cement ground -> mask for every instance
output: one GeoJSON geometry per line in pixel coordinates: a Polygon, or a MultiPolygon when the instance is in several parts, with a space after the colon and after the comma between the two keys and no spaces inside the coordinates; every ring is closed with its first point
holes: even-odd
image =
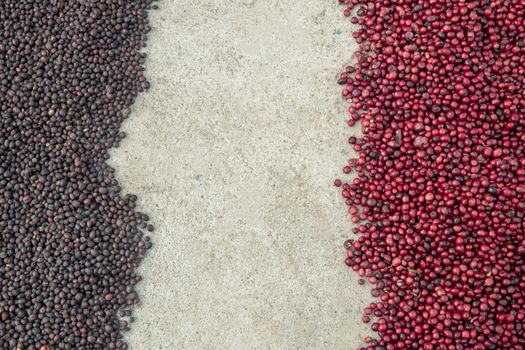
{"type": "Polygon", "coordinates": [[[132,116],[123,128],[130,135],[113,154],[112,162],[125,189],[141,197],[140,209],[150,214],[157,229],[153,236],[155,245],[141,267],[144,279],[139,288],[143,300],[135,315],[137,320],[127,338],[133,350],[174,349],[356,349],[370,332],[360,321],[361,311],[369,298],[368,288],[357,286],[355,274],[344,266],[342,244],[351,234],[345,207],[332,182],[350,155],[346,141],[351,131],[345,127],[346,112],[336,81],[338,74],[353,58],[354,44],[349,20],[345,20],[336,0],[161,0],[157,11],[151,11],[152,31],[149,36],[147,70],[153,88],[138,99],[132,116]]]}

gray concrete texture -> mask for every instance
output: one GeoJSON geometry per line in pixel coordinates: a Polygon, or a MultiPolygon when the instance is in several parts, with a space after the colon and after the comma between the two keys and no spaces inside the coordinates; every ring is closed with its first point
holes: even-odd
{"type": "Polygon", "coordinates": [[[371,331],[361,323],[362,309],[369,300],[369,290],[356,284],[357,276],[343,264],[344,254],[342,244],[352,233],[342,198],[332,183],[351,154],[346,140],[351,131],[346,127],[346,104],[340,97],[340,87],[335,84],[338,74],[353,58],[354,44],[349,21],[344,18],[336,0],[161,0],[157,11],[150,12],[153,30],[149,33],[147,74],[152,84],[151,92],[141,95],[124,127],[129,136],[113,154],[112,162],[126,191],[139,194],[140,209],[150,214],[157,229],[153,235],[155,245],[140,268],[144,280],[139,286],[142,302],[135,312],[137,320],[127,338],[133,350],[180,349],[356,349],[371,331]]]}

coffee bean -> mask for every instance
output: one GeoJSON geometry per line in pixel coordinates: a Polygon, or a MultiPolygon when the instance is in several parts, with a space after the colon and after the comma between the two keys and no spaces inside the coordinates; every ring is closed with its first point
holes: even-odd
{"type": "Polygon", "coordinates": [[[120,332],[128,330],[132,319],[121,324],[121,317],[129,317],[133,306],[140,302],[134,286],[142,279],[135,270],[152,243],[140,230],[152,231],[148,216],[135,210],[137,199],[135,195],[124,196],[114,171],[107,163],[110,148],[118,146],[127,135],[119,130],[122,123],[130,114],[130,108],[139,92],[150,89],[150,85],[144,75],[145,56],[141,51],[150,28],[146,14],[155,0],[68,1],[64,0],[0,0],[0,349],[67,350],[128,349],[120,332]]]}

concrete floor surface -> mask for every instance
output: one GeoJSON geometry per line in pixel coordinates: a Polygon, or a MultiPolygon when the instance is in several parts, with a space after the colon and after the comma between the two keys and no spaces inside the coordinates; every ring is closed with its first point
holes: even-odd
{"type": "Polygon", "coordinates": [[[134,113],[124,127],[129,136],[113,154],[112,162],[125,189],[140,196],[140,209],[150,214],[157,229],[153,236],[155,245],[141,267],[144,279],[139,288],[143,300],[135,315],[137,320],[127,338],[133,350],[176,349],[356,349],[371,331],[360,321],[362,309],[369,299],[369,289],[357,285],[355,274],[344,266],[342,242],[352,234],[345,207],[332,182],[350,155],[346,140],[350,132],[346,126],[346,105],[339,96],[341,88],[336,83],[338,74],[353,57],[354,44],[349,21],[344,18],[336,0],[165,0],[158,2],[160,10],[150,12],[153,30],[149,33],[147,74],[152,84],[151,92],[141,95],[134,107],[134,113]]]}

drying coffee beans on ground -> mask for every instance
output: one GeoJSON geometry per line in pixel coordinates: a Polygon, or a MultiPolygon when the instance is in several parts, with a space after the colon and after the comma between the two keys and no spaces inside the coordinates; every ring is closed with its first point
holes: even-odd
{"type": "Polygon", "coordinates": [[[346,242],[347,264],[372,286],[372,295],[378,298],[364,310],[363,319],[376,333],[365,339],[364,350],[419,349],[427,350],[506,349],[525,349],[525,130],[525,0],[339,0],[346,6],[345,13],[359,29],[352,36],[360,45],[355,66],[348,67],[338,82],[344,86],[343,95],[349,102],[350,126],[359,124],[363,134],[348,140],[359,156],[350,160],[343,172],[356,175],[353,180],[336,181],[342,190],[357,236],[346,242]]]}
{"type": "Polygon", "coordinates": [[[145,54],[141,53],[149,29],[147,16],[152,0],[0,0],[0,315],[0,349],[9,350],[102,349],[127,349],[120,332],[127,330],[131,308],[139,302],[134,287],[140,279],[135,269],[151,245],[150,240],[142,231],[153,231],[146,215],[135,211],[136,196],[122,195],[113,170],[106,164],[109,149],[117,146],[126,135],[118,130],[138,93],[149,87],[143,74],[145,54]]]}

